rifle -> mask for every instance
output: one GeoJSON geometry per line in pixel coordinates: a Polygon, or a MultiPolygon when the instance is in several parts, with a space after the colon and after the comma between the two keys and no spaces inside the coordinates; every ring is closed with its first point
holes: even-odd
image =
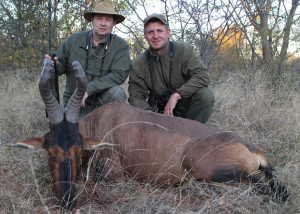
{"type": "MultiPolygon", "coordinates": [[[[51,40],[52,30],[51,32],[52,27],[51,20],[52,20],[51,15],[51,0],[48,0],[48,25],[49,47],[49,51],[52,61],[53,59],[54,64],[55,78],[54,82],[56,95],[56,98],[59,104],[60,104],[59,88],[58,79],[58,74],[57,65],[54,59],[54,58],[56,55],[56,53],[55,52],[51,52],[53,44],[52,44],[51,40]]],[[[48,117],[48,114],[46,109],[46,117],[48,117]]]]}

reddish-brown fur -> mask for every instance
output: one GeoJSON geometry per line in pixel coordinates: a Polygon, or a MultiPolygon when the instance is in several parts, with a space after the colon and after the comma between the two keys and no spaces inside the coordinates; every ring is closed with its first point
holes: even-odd
{"type": "Polygon", "coordinates": [[[249,174],[257,170],[261,164],[266,167],[267,163],[265,158],[261,151],[253,145],[246,142],[231,132],[224,132],[220,129],[205,125],[195,121],[153,113],[139,109],[123,103],[110,103],[96,110],[79,121],[79,133],[86,137],[91,138],[100,142],[115,144],[116,146],[101,153],[103,162],[108,158],[111,159],[109,167],[110,173],[106,178],[111,180],[122,179],[125,175],[136,179],[142,182],[150,182],[154,184],[164,185],[177,184],[182,182],[182,177],[188,175],[200,180],[210,180],[214,174],[218,169],[235,168],[249,174]]]}
{"type": "Polygon", "coordinates": [[[54,183],[56,191],[56,197],[60,200],[62,196],[61,194],[60,175],[60,163],[68,158],[72,159],[72,189],[74,190],[72,193],[74,198],[75,196],[75,187],[77,174],[80,162],[79,158],[78,158],[82,151],[82,148],[78,146],[72,146],[67,152],[63,151],[60,147],[56,146],[57,147],[51,147],[48,149],[49,155],[49,164],[50,170],[54,178],[55,183],[54,183]]]}
{"type": "Polygon", "coordinates": [[[252,181],[250,174],[261,168],[265,170],[274,194],[283,194],[282,200],[286,200],[288,195],[285,187],[275,180],[264,155],[257,147],[245,141],[231,132],[225,132],[217,128],[205,125],[195,121],[153,113],[136,108],[124,103],[109,103],[97,109],[78,121],[81,100],[86,90],[87,82],[83,70],[78,62],[72,63],[78,87],[69,101],[64,116],[58,103],[49,90],[49,86],[53,69],[52,62],[46,60],[39,84],[40,92],[49,114],[50,132],[43,137],[27,139],[17,143],[18,146],[29,148],[45,148],[49,154],[49,165],[54,178],[54,183],[57,197],[64,208],[70,210],[74,207],[76,174],[79,168],[79,161],[80,155],[86,156],[87,152],[82,153],[82,149],[91,150],[100,148],[100,158],[96,164],[102,177],[107,180],[118,180],[127,177],[133,178],[139,181],[166,186],[178,184],[190,177],[201,180],[224,182],[225,181],[252,181]],[[106,149],[102,146],[111,146],[106,149]]]}

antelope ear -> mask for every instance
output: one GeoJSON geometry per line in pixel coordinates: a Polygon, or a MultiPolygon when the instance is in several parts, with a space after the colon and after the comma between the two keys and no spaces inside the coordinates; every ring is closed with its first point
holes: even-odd
{"type": "Polygon", "coordinates": [[[22,148],[31,149],[43,149],[44,137],[34,137],[36,138],[31,138],[24,140],[18,142],[14,144],[7,144],[7,146],[22,148]]]}
{"type": "Polygon", "coordinates": [[[86,150],[95,150],[99,148],[99,149],[110,148],[117,145],[114,144],[108,143],[107,142],[103,142],[100,140],[94,138],[84,137],[83,138],[83,148],[86,150]]]}

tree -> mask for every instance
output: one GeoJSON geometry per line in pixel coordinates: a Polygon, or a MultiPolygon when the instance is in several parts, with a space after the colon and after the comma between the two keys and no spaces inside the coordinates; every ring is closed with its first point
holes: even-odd
{"type": "Polygon", "coordinates": [[[293,0],[289,8],[285,0],[280,0],[236,0],[229,0],[227,7],[232,7],[232,5],[241,5],[233,12],[233,16],[230,17],[243,32],[244,33],[253,53],[252,55],[258,57],[262,56],[261,62],[272,71],[273,78],[276,79],[281,76],[284,64],[289,56],[287,51],[289,44],[292,26],[299,19],[300,15],[295,13],[299,4],[299,0],[293,0]],[[260,49],[257,48],[257,43],[255,43],[256,39],[253,36],[257,34],[259,41],[259,45],[260,49]],[[250,26],[252,26],[255,33],[249,33],[250,26]],[[272,66],[277,60],[277,67],[272,66]],[[261,50],[262,54],[258,53],[258,50],[261,50]]]}
{"type": "MultiPolygon", "coordinates": [[[[155,2],[149,2],[140,0],[136,1],[136,8],[131,5],[130,1],[126,0],[127,3],[130,7],[134,14],[129,18],[125,25],[127,32],[136,35],[133,37],[140,41],[136,44],[143,45],[145,44],[137,32],[143,32],[143,19],[152,13],[149,8],[153,8],[155,6],[159,9],[154,12],[157,13],[161,13],[165,14],[170,24],[171,30],[171,38],[174,40],[186,41],[194,45],[196,50],[207,65],[209,67],[212,62],[214,57],[218,52],[221,45],[226,42],[226,38],[224,37],[224,33],[229,30],[231,24],[229,19],[225,19],[216,12],[222,10],[220,6],[220,2],[207,0],[203,1],[192,0],[187,2],[182,0],[163,0],[155,2]],[[221,19],[221,23],[217,21],[221,19]]],[[[227,15],[222,12],[223,17],[227,15]]],[[[145,49],[145,46],[141,47],[145,49]]]]}
{"type": "Polygon", "coordinates": [[[3,12],[3,16],[0,17],[0,27],[1,51],[0,64],[7,65],[20,68],[30,68],[34,64],[39,62],[39,58],[36,58],[36,52],[41,50],[44,46],[43,44],[45,40],[46,36],[46,32],[45,19],[43,15],[45,12],[45,0],[36,0],[32,1],[26,0],[18,0],[20,1],[4,2],[0,2],[1,9],[3,12]]]}
{"type": "MultiPolygon", "coordinates": [[[[95,0],[20,0],[16,1],[0,1],[0,10],[3,14],[0,18],[0,64],[7,68],[12,68],[29,69],[36,68],[40,69],[40,67],[44,58],[44,54],[55,51],[64,39],[73,33],[84,30],[88,30],[88,22],[83,18],[84,11],[94,8],[95,0]]],[[[129,14],[128,5],[124,0],[116,0],[115,3],[116,10],[123,14],[124,13],[129,14]]]]}

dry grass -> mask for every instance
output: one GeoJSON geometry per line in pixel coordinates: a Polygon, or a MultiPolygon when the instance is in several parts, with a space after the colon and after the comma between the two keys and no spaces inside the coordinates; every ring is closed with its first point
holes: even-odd
{"type": "MultiPolygon", "coordinates": [[[[112,183],[87,181],[83,178],[78,181],[77,188],[78,207],[77,213],[217,213],[300,213],[300,146],[299,142],[300,130],[300,96],[298,91],[294,88],[292,83],[286,82],[279,86],[280,90],[275,91],[268,87],[261,75],[257,74],[251,82],[243,81],[240,75],[234,74],[223,84],[215,85],[214,89],[216,100],[214,112],[208,124],[233,131],[262,148],[275,167],[277,177],[287,185],[290,191],[291,195],[287,203],[282,204],[272,201],[269,196],[255,194],[249,185],[243,184],[222,184],[212,183],[208,184],[192,180],[181,186],[164,189],[146,184],[141,184],[134,181],[128,181],[124,183],[112,183]]],[[[64,213],[55,207],[55,196],[51,184],[51,177],[47,168],[47,154],[43,151],[32,151],[0,146],[0,214],[9,213],[64,213]]],[[[29,82],[20,76],[14,75],[0,80],[0,135],[1,143],[7,142],[14,135],[13,142],[30,137],[43,135],[48,130],[48,124],[42,102],[37,89],[37,79],[29,82]]]]}

